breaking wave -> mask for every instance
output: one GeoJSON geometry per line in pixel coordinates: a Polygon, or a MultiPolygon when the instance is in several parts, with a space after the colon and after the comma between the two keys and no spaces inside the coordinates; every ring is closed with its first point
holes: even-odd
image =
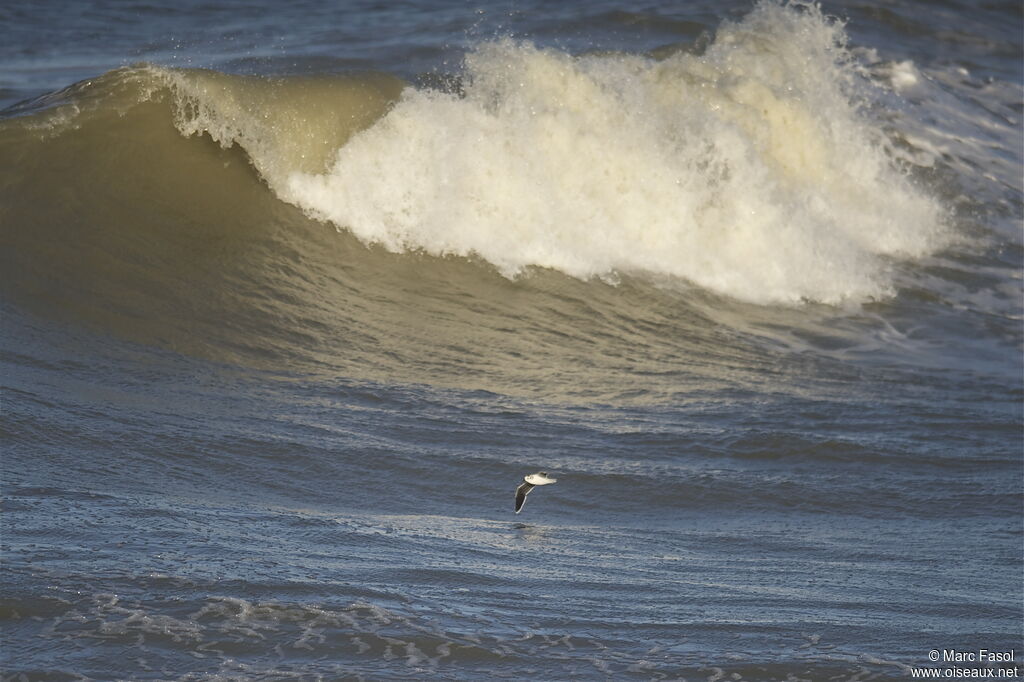
{"type": "MultiPolygon", "coordinates": [[[[147,66],[116,71],[49,100],[47,110],[7,122],[38,137],[81,126],[84,118],[106,116],[106,137],[130,120],[141,121],[140,103],[167,102],[177,131],[186,136],[207,135],[224,147],[239,146],[276,197],[389,251],[483,259],[509,278],[544,267],[578,278],[614,281],[623,274],[679,280],[752,303],[861,302],[894,294],[893,261],[930,254],[948,241],[942,206],[899,168],[877,123],[867,113],[873,93],[846,49],[843,27],[812,5],[763,2],[740,22],[725,22],[706,50],[679,49],[665,59],[620,54],[577,56],[507,40],[479,45],[466,59],[459,85],[445,90],[411,86],[384,74],[271,79],[147,66]]],[[[178,153],[170,142],[156,164],[178,153]]]]}

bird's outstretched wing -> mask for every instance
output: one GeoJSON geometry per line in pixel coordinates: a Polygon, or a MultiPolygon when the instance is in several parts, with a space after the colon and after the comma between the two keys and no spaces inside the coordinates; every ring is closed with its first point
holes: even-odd
{"type": "Polygon", "coordinates": [[[519,513],[523,507],[527,495],[534,486],[532,484],[524,482],[516,489],[515,508],[515,513],[519,513]]]}

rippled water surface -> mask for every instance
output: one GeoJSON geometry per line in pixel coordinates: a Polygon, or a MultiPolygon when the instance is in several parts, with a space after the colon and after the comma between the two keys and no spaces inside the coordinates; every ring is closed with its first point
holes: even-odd
{"type": "Polygon", "coordinates": [[[18,3],[0,10],[0,275],[2,318],[0,667],[6,680],[544,679],[857,680],[910,678],[936,649],[1024,651],[1022,403],[1022,15],[1019,3],[654,3],[645,5],[517,3],[188,3],[131,5],[93,1],[18,3]],[[513,513],[514,488],[536,470],[557,477],[513,513]]]}

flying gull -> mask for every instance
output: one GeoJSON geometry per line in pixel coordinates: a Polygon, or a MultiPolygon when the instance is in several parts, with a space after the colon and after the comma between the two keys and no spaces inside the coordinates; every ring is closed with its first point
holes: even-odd
{"type": "Polygon", "coordinates": [[[528,493],[536,486],[546,485],[555,483],[557,479],[548,477],[547,472],[540,472],[524,476],[524,483],[520,484],[516,490],[515,507],[515,513],[519,514],[523,507],[528,493]]]}

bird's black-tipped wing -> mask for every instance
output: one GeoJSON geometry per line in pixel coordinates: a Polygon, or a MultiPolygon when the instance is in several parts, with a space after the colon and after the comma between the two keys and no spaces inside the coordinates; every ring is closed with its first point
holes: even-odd
{"type": "Polygon", "coordinates": [[[523,507],[527,495],[534,486],[532,484],[524,482],[516,489],[515,508],[515,513],[519,513],[523,507]]]}

